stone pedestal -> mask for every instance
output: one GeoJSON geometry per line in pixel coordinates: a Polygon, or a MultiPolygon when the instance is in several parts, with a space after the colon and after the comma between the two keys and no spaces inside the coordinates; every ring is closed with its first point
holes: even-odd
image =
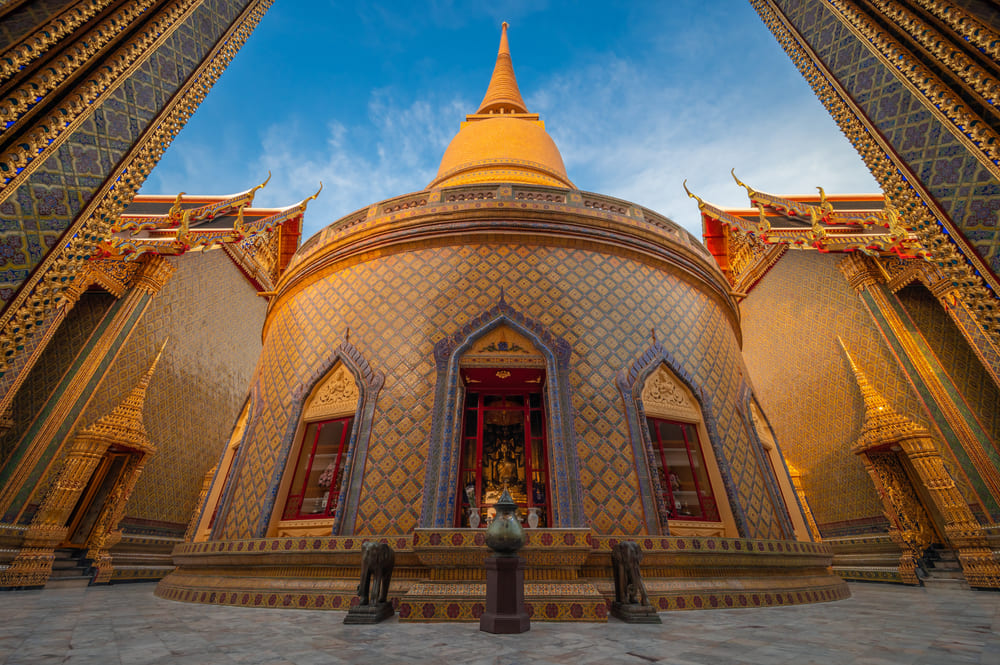
{"type": "Polygon", "coordinates": [[[344,620],[343,624],[374,624],[382,621],[394,615],[394,610],[391,602],[382,602],[370,605],[358,605],[350,608],[347,615],[344,620]]]}
{"type": "Polygon", "coordinates": [[[662,623],[661,619],[655,610],[651,605],[630,604],[621,603],[614,601],[611,607],[611,615],[627,623],[637,623],[658,624],[662,623]]]}
{"type": "Polygon", "coordinates": [[[514,634],[526,632],[530,629],[530,620],[524,606],[524,558],[512,556],[491,556],[486,559],[486,608],[480,618],[480,631],[496,634],[514,634]]]}

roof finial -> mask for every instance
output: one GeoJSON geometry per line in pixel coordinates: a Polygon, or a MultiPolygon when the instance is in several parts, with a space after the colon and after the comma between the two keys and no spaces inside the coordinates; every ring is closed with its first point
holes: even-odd
{"type": "Polygon", "coordinates": [[[519,91],[513,68],[507,35],[508,25],[505,21],[502,25],[500,44],[496,64],[486,93],[477,114],[504,113],[529,113],[519,91]]]}

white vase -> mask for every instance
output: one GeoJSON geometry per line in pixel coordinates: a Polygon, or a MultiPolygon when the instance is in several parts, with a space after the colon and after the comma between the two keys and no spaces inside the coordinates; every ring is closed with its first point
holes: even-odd
{"type": "Polygon", "coordinates": [[[478,509],[470,508],[468,520],[469,520],[469,527],[475,529],[479,528],[480,520],[480,515],[478,509]]]}
{"type": "Polygon", "coordinates": [[[536,507],[529,507],[529,513],[527,519],[527,521],[529,528],[537,528],[539,521],[539,509],[536,507]]]}

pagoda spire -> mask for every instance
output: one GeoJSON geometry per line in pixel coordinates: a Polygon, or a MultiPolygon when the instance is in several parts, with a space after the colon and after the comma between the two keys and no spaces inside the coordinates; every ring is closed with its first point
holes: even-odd
{"type": "Polygon", "coordinates": [[[83,433],[101,437],[119,445],[151,451],[154,447],[148,437],[143,421],[144,405],[149,384],[168,341],[164,341],[151,364],[130,393],[116,408],[86,429],[83,433]]]}
{"type": "Polygon", "coordinates": [[[837,337],[853,372],[864,402],[865,414],[861,432],[854,449],[856,453],[918,436],[929,436],[929,431],[895,411],[881,393],[872,386],[864,373],[855,362],[842,339],[837,337]]]}
{"type": "Polygon", "coordinates": [[[525,114],[529,113],[521,96],[515,76],[508,41],[507,32],[508,24],[503,22],[500,42],[496,64],[486,93],[477,114],[508,113],[516,113],[525,114]]]}

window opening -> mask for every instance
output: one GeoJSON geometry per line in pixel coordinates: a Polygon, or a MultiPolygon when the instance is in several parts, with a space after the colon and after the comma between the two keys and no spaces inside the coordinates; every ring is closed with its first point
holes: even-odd
{"type": "Polygon", "coordinates": [[[342,475],[342,467],[354,418],[348,416],[308,424],[306,429],[282,519],[287,520],[333,517],[336,511],[342,475]]]}
{"type": "Polygon", "coordinates": [[[669,519],[718,522],[720,517],[709,478],[696,426],[691,424],[647,416],[647,425],[655,453],[656,472],[658,476],[669,519]]]}

